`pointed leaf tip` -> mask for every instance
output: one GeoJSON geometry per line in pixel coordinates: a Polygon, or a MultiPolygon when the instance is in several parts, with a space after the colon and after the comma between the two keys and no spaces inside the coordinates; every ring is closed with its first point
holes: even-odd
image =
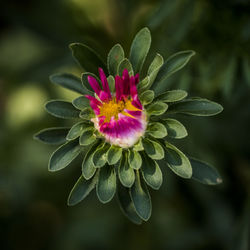
{"type": "Polygon", "coordinates": [[[192,177],[192,167],[189,160],[184,153],[177,148],[173,145],[165,141],[165,147],[166,145],[165,152],[165,158],[163,162],[162,160],[162,163],[167,164],[168,167],[176,174],[183,178],[187,178],[188,179],[192,177]]]}
{"type": "Polygon", "coordinates": [[[44,129],[40,131],[33,136],[34,139],[42,142],[48,144],[56,145],[58,144],[62,144],[66,142],[66,137],[70,129],[68,128],[60,127],[56,127],[54,128],[50,128],[44,129]]]}
{"type": "Polygon", "coordinates": [[[147,55],[151,45],[151,35],[149,30],[146,26],[145,28],[141,29],[136,35],[132,43],[130,51],[130,55],[129,58],[133,67],[135,73],[139,73],[140,72],[142,68],[147,55]]]}
{"type": "Polygon", "coordinates": [[[119,205],[121,210],[128,219],[132,222],[138,225],[140,225],[142,222],[141,218],[138,216],[135,210],[135,208],[130,196],[128,187],[126,188],[118,182],[117,185],[118,185],[117,190],[117,196],[119,205]]]}
{"type": "Polygon", "coordinates": [[[176,139],[180,139],[185,137],[189,134],[188,133],[185,127],[182,123],[177,120],[169,118],[168,118],[161,121],[165,126],[167,130],[168,133],[168,137],[176,139]]]}
{"type": "Polygon", "coordinates": [[[97,173],[92,179],[88,180],[85,180],[82,175],[80,177],[75,184],[70,193],[67,202],[68,206],[73,206],[77,204],[87,197],[89,194],[95,187],[98,177],[97,173]]]}
{"type": "Polygon", "coordinates": [[[72,51],[72,54],[75,59],[81,67],[87,71],[92,72],[96,74],[98,74],[98,67],[100,67],[106,70],[106,66],[99,55],[93,49],[88,46],[84,44],[78,43],[73,43],[69,45],[69,46],[72,51]]]}
{"type": "Polygon", "coordinates": [[[168,112],[175,113],[179,113],[196,116],[211,116],[216,115],[222,112],[223,111],[223,107],[219,104],[215,102],[202,98],[190,98],[174,104],[169,106],[168,112]]]}
{"type": "Polygon", "coordinates": [[[131,199],[134,205],[136,211],[139,217],[145,221],[146,221],[151,217],[152,209],[151,198],[148,190],[146,185],[145,184],[143,179],[141,179],[139,172],[140,171],[137,171],[135,181],[133,186],[131,187],[130,192],[131,199]]]}
{"type": "Polygon", "coordinates": [[[110,75],[112,75],[114,76],[118,74],[118,67],[121,61],[123,61],[124,57],[124,51],[121,45],[119,44],[117,44],[113,46],[110,51],[107,58],[107,64],[110,75]]]}
{"type": "Polygon", "coordinates": [[[143,178],[147,184],[147,185],[156,190],[157,190],[161,187],[163,180],[163,178],[161,170],[159,166],[156,161],[155,161],[150,158],[145,154],[143,154],[143,155],[142,174],[143,178]]]}
{"type": "Polygon", "coordinates": [[[81,79],[78,77],[74,75],[66,73],[57,73],[59,74],[54,74],[49,77],[50,81],[54,84],[56,84],[60,86],[70,90],[76,92],[80,94],[88,94],[88,93],[85,88],[84,89],[81,83],[81,79]]]}
{"type": "Polygon", "coordinates": [[[194,158],[190,158],[190,162],[192,166],[193,171],[192,178],[193,179],[201,183],[208,185],[217,185],[222,183],[222,179],[217,169],[211,166],[207,163],[196,159],[194,158]]]}
{"type": "Polygon", "coordinates": [[[60,100],[51,100],[45,104],[45,108],[48,113],[58,118],[66,119],[70,119],[79,118],[79,116],[80,112],[69,102],[60,100]]]}
{"type": "Polygon", "coordinates": [[[164,81],[173,74],[181,69],[188,63],[191,58],[191,57],[195,55],[195,52],[191,50],[187,50],[185,51],[181,51],[174,54],[168,58],[162,66],[159,72],[153,85],[152,84],[152,88],[155,92],[156,97],[157,96],[161,94],[165,91],[166,91],[167,86],[168,85],[164,84],[164,81]]]}
{"type": "Polygon", "coordinates": [[[61,146],[52,154],[50,159],[49,161],[48,170],[52,172],[60,170],[66,167],[78,156],[81,151],[81,148],[78,142],[78,140],[73,140],[61,146]]]}
{"type": "Polygon", "coordinates": [[[130,166],[128,162],[128,157],[126,153],[124,153],[121,161],[120,162],[118,170],[118,174],[120,181],[124,187],[131,187],[133,184],[135,179],[135,175],[134,171],[130,166]]]}
{"type": "Polygon", "coordinates": [[[116,175],[114,167],[107,165],[99,170],[99,177],[97,182],[96,191],[98,198],[102,203],[107,203],[110,201],[111,201],[115,194],[116,190],[116,175]]]}

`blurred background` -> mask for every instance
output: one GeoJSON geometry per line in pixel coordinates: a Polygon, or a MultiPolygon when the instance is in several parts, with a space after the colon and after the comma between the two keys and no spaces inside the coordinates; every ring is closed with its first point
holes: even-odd
{"type": "Polygon", "coordinates": [[[250,1],[245,0],[61,0],[2,0],[0,14],[0,250],[60,250],[139,249],[149,250],[154,249],[177,250],[181,249],[247,250],[249,237],[250,151],[250,1]],[[64,126],[66,122],[52,117],[45,113],[43,106],[46,101],[53,98],[71,100],[77,95],[50,83],[48,77],[53,73],[65,71],[80,75],[81,71],[71,56],[68,44],[72,42],[82,42],[94,48],[104,57],[115,43],[120,42],[127,53],[133,37],[139,29],[147,25],[152,33],[153,41],[149,61],[158,51],[165,59],[170,55],[180,50],[191,49],[197,51],[196,55],[186,67],[167,80],[170,89],[185,89],[193,96],[199,96],[219,102],[224,106],[224,112],[217,116],[208,118],[182,117],[178,118],[186,125],[190,136],[177,142],[178,146],[188,154],[204,160],[214,165],[222,175],[223,183],[218,186],[205,186],[190,180],[184,180],[171,173],[168,169],[164,170],[164,184],[158,192],[151,192],[153,203],[153,213],[149,222],[137,226],[129,222],[121,213],[115,199],[105,206],[98,201],[94,192],[85,200],[75,207],[67,207],[66,200],[71,189],[81,172],[81,157],[77,158],[72,164],[61,172],[51,173],[46,170],[49,156],[57,147],[40,144],[32,139],[33,134],[46,127],[64,126]]]}

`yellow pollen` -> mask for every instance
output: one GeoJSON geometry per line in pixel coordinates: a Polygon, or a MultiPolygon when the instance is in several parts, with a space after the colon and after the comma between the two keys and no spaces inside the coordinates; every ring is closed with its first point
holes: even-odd
{"type": "Polygon", "coordinates": [[[141,110],[132,105],[132,101],[129,99],[122,100],[117,102],[115,98],[114,97],[111,101],[103,103],[101,107],[100,108],[100,112],[99,117],[101,116],[105,116],[105,122],[109,122],[113,116],[116,119],[114,120],[118,120],[118,114],[121,113],[124,115],[129,116],[135,118],[123,110],[125,109],[133,111],[139,111],[141,110]]]}

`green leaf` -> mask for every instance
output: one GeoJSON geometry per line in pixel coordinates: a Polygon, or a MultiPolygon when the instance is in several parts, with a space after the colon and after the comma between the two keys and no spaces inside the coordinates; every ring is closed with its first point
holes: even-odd
{"type": "Polygon", "coordinates": [[[175,102],[179,101],[183,99],[187,96],[187,92],[183,90],[170,90],[172,91],[167,91],[164,93],[159,95],[156,99],[156,100],[160,100],[160,101],[169,103],[171,102],[175,102]]]}
{"type": "Polygon", "coordinates": [[[81,80],[80,78],[75,76],[71,74],[65,73],[58,73],[60,74],[55,74],[51,76],[50,77],[50,81],[55,84],[59,85],[65,88],[76,92],[80,94],[88,94],[88,92],[82,85],[81,80]]]}
{"type": "Polygon", "coordinates": [[[130,51],[130,55],[129,58],[133,67],[135,73],[139,73],[140,72],[142,68],[147,55],[150,48],[151,42],[151,35],[149,29],[145,27],[146,28],[141,29],[136,35],[132,43],[130,51]]]}
{"type": "Polygon", "coordinates": [[[91,48],[83,44],[79,43],[74,43],[70,44],[70,49],[72,50],[72,54],[78,63],[84,70],[98,74],[98,67],[100,67],[106,70],[106,67],[99,55],[91,48]]]}
{"type": "Polygon", "coordinates": [[[79,137],[86,128],[94,127],[93,126],[93,125],[89,123],[83,122],[79,122],[72,126],[72,127],[68,133],[66,139],[69,140],[73,140],[79,137]]]}
{"type": "Polygon", "coordinates": [[[95,117],[93,110],[90,108],[85,108],[80,112],[79,116],[80,118],[85,120],[90,121],[91,119],[91,118],[95,117]]]}
{"type": "Polygon", "coordinates": [[[219,174],[217,170],[213,167],[209,165],[209,164],[193,158],[191,158],[189,159],[192,166],[193,171],[192,178],[193,179],[204,184],[210,185],[214,185],[221,184],[222,182],[221,176],[219,174]]]}
{"type": "Polygon", "coordinates": [[[85,180],[82,175],[80,177],[72,189],[69,195],[67,203],[69,206],[73,206],[77,204],[87,197],[89,194],[95,187],[98,177],[98,175],[95,175],[92,179],[88,180],[85,180]]]}
{"type": "Polygon", "coordinates": [[[140,168],[142,164],[142,159],[140,153],[131,149],[129,149],[128,158],[128,162],[131,168],[136,169],[136,170],[140,168]]]}
{"type": "Polygon", "coordinates": [[[96,136],[95,136],[93,127],[89,127],[91,128],[86,128],[83,130],[81,135],[79,139],[79,144],[83,146],[86,146],[93,143],[96,139],[96,136]]]}
{"type": "Polygon", "coordinates": [[[107,161],[109,165],[113,165],[117,163],[120,159],[122,155],[122,148],[120,147],[118,147],[114,145],[112,145],[109,149],[107,153],[107,161]]]}
{"type": "Polygon", "coordinates": [[[99,78],[94,74],[89,72],[84,72],[81,76],[81,78],[82,84],[85,89],[87,89],[89,95],[93,95],[94,93],[94,91],[91,86],[88,80],[88,76],[91,76],[96,79],[96,81],[100,84],[98,85],[102,88],[99,78]]]}
{"type": "Polygon", "coordinates": [[[150,65],[148,69],[148,70],[147,74],[150,75],[157,70],[159,70],[163,63],[164,62],[162,56],[160,54],[156,53],[156,55],[150,65]]]}
{"type": "Polygon", "coordinates": [[[79,145],[78,140],[73,140],[75,141],[71,141],[59,147],[52,155],[49,161],[49,163],[48,167],[49,171],[57,171],[62,169],[69,165],[79,154],[81,151],[81,146],[79,145]]]}
{"type": "Polygon", "coordinates": [[[144,149],[142,143],[142,139],[139,139],[137,143],[135,145],[134,143],[133,150],[136,151],[143,151],[144,149]]]}
{"type": "Polygon", "coordinates": [[[130,190],[130,195],[136,211],[139,217],[145,221],[146,221],[150,218],[152,210],[151,198],[146,185],[145,184],[143,180],[141,180],[138,169],[136,175],[136,176],[134,184],[130,190]]]}
{"type": "Polygon", "coordinates": [[[149,88],[150,81],[150,77],[148,76],[146,76],[143,80],[139,82],[137,86],[138,92],[138,93],[142,93],[143,92],[149,88]]]}
{"type": "Polygon", "coordinates": [[[198,98],[195,98],[191,99],[187,99],[178,103],[173,104],[170,106],[168,111],[171,113],[180,113],[189,115],[200,116],[210,116],[215,115],[221,112],[222,112],[223,108],[221,105],[215,102],[210,101],[206,99],[198,98]]]}
{"type": "Polygon", "coordinates": [[[98,141],[91,146],[89,150],[85,156],[83,161],[82,164],[82,174],[84,177],[84,178],[88,180],[88,179],[92,178],[96,171],[96,167],[95,169],[92,159],[94,151],[95,152],[97,145],[98,147],[98,141]]]}
{"type": "Polygon", "coordinates": [[[56,144],[61,144],[66,142],[66,137],[68,133],[69,129],[70,128],[56,127],[54,128],[50,128],[44,129],[40,131],[34,135],[34,139],[38,140],[44,143],[58,145],[56,144]]]}
{"type": "Polygon", "coordinates": [[[145,151],[150,158],[157,160],[163,159],[164,157],[164,151],[161,145],[158,143],[154,141],[144,138],[142,141],[145,151]]]}
{"type": "Polygon", "coordinates": [[[158,73],[164,62],[164,61],[163,57],[159,54],[156,54],[155,58],[154,59],[150,65],[148,69],[148,75],[150,80],[148,85],[147,88],[148,90],[151,87],[155,80],[158,74],[158,73]]]}
{"type": "Polygon", "coordinates": [[[147,133],[153,137],[156,138],[162,138],[166,137],[168,133],[167,134],[167,130],[166,128],[162,123],[158,122],[153,122],[149,123],[149,124],[147,128],[147,133]]]}
{"type": "Polygon", "coordinates": [[[166,118],[168,119],[164,119],[162,122],[166,127],[168,133],[168,137],[176,139],[180,139],[186,137],[188,134],[186,129],[183,124],[178,121],[174,119],[166,118]]]}
{"type": "Polygon", "coordinates": [[[169,106],[165,103],[161,102],[155,102],[151,104],[147,107],[147,109],[146,110],[149,116],[150,115],[156,115],[158,116],[163,114],[167,111],[168,107],[169,106]]]}
{"type": "Polygon", "coordinates": [[[150,158],[145,154],[143,156],[143,162],[141,170],[142,170],[142,174],[143,178],[148,185],[152,188],[156,190],[157,190],[161,187],[163,180],[162,173],[160,168],[156,161],[155,161],[150,158]]]}
{"type": "Polygon", "coordinates": [[[164,149],[166,150],[165,154],[165,158],[163,162],[171,169],[174,173],[183,178],[191,178],[192,176],[192,168],[189,159],[185,156],[183,152],[182,152],[177,148],[171,144],[165,141],[166,148],[164,149]]]}
{"type": "Polygon", "coordinates": [[[96,192],[99,200],[103,203],[107,203],[107,202],[111,201],[115,194],[116,190],[116,175],[114,167],[107,165],[106,166],[100,169],[99,177],[98,180],[96,188],[96,192]]]}
{"type": "Polygon", "coordinates": [[[104,166],[107,161],[107,152],[109,148],[109,145],[108,144],[104,144],[97,148],[97,149],[94,153],[92,159],[93,163],[96,168],[100,168],[104,166]]]}
{"type": "Polygon", "coordinates": [[[138,225],[142,223],[142,221],[140,217],[138,216],[136,212],[130,196],[129,194],[129,190],[130,189],[126,188],[118,182],[117,185],[117,195],[118,201],[120,208],[124,214],[129,220],[138,225]]]}
{"type": "Polygon", "coordinates": [[[120,181],[121,182],[123,186],[127,187],[131,187],[133,185],[135,178],[134,170],[131,168],[130,167],[128,163],[127,155],[125,152],[120,163],[118,170],[118,174],[120,181]]]}
{"type": "Polygon", "coordinates": [[[124,59],[120,62],[120,63],[118,67],[118,73],[121,77],[125,68],[126,69],[127,69],[130,76],[134,75],[133,69],[131,64],[129,60],[126,58],[124,59]]]}
{"type": "Polygon", "coordinates": [[[69,102],[58,100],[53,100],[51,101],[50,101],[45,104],[45,108],[48,113],[54,116],[59,118],[68,119],[79,118],[79,116],[80,112],[69,102]]]}
{"type": "Polygon", "coordinates": [[[110,90],[111,93],[115,93],[115,80],[113,76],[111,75],[107,77],[107,79],[110,90]]]}
{"type": "Polygon", "coordinates": [[[176,53],[168,58],[163,65],[159,71],[154,83],[151,88],[154,90],[156,96],[157,96],[165,91],[167,86],[164,83],[165,80],[174,73],[183,68],[188,62],[193,55],[195,55],[195,52],[191,50],[186,50],[188,51],[183,51],[176,53]]]}
{"type": "Polygon", "coordinates": [[[154,92],[151,90],[147,90],[145,91],[141,94],[139,96],[140,102],[141,100],[142,105],[147,105],[151,103],[153,101],[154,97],[154,92]]]}
{"type": "Polygon", "coordinates": [[[89,101],[86,97],[82,96],[81,96],[79,97],[78,97],[72,101],[73,106],[78,109],[81,110],[82,110],[89,107],[90,105],[89,106],[89,101]]]}
{"type": "Polygon", "coordinates": [[[118,66],[120,63],[124,58],[124,51],[121,45],[119,44],[117,44],[113,46],[110,51],[107,58],[107,63],[109,74],[114,76],[118,74],[118,66]]]}

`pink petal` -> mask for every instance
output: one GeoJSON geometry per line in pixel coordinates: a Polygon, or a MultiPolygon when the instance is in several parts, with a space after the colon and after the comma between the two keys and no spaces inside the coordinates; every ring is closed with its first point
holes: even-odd
{"type": "Polygon", "coordinates": [[[125,109],[124,110],[125,112],[133,116],[134,117],[140,117],[142,115],[142,111],[133,111],[125,109]]]}
{"type": "Polygon", "coordinates": [[[100,110],[96,103],[92,101],[90,101],[90,105],[96,115],[99,115],[100,114],[100,110]]]}
{"type": "Polygon", "coordinates": [[[133,99],[134,99],[137,94],[138,94],[137,91],[137,90],[135,82],[135,78],[132,76],[130,79],[130,94],[133,99]]]}
{"type": "Polygon", "coordinates": [[[136,107],[137,108],[142,109],[142,105],[139,100],[138,95],[135,95],[133,98],[132,105],[136,107]]]}
{"type": "Polygon", "coordinates": [[[94,97],[89,95],[85,95],[85,97],[96,104],[96,105],[100,106],[103,104],[101,102],[94,97]]]}
{"type": "Polygon", "coordinates": [[[139,73],[138,73],[134,76],[135,78],[135,84],[137,85],[139,82],[139,73]]]}
{"type": "Polygon", "coordinates": [[[111,94],[107,79],[105,74],[102,68],[99,68],[99,73],[103,88],[103,89],[107,94],[109,99],[111,99],[111,94]]]}
{"type": "Polygon", "coordinates": [[[102,99],[100,100],[104,102],[109,100],[109,96],[108,96],[107,92],[106,92],[102,90],[99,92],[99,98],[102,99]]]}
{"type": "Polygon", "coordinates": [[[122,85],[122,80],[120,76],[115,76],[115,81],[116,95],[116,99],[118,102],[121,98],[123,90],[122,85]]]}
{"type": "Polygon", "coordinates": [[[99,91],[100,93],[101,89],[98,82],[97,81],[94,77],[89,75],[88,77],[88,81],[90,85],[96,94],[99,96],[99,91]]]}
{"type": "Polygon", "coordinates": [[[124,69],[123,72],[122,80],[123,82],[123,94],[125,97],[129,95],[130,83],[130,79],[129,74],[127,69],[124,69]]]}

